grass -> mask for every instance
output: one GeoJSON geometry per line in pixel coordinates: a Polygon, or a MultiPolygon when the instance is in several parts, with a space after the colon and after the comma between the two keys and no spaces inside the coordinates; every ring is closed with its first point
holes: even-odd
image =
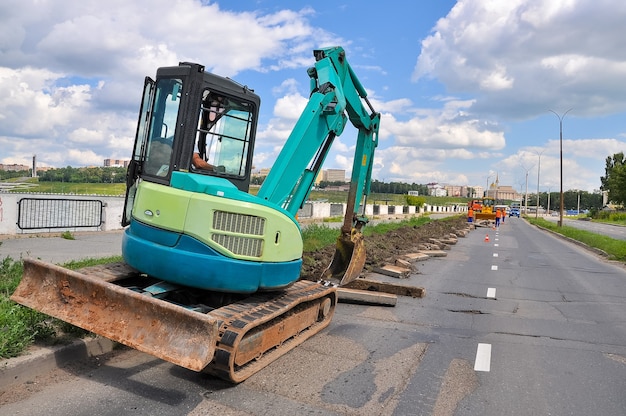
{"type": "Polygon", "coordinates": [[[530,223],[581,242],[591,247],[601,250],[607,254],[609,259],[623,262],[626,261],[626,243],[622,240],[615,239],[602,235],[564,225],[560,227],[555,223],[541,218],[525,217],[530,223]]]}
{"type": "MultiPolygon", "coordinates": [[[[310,252],[318,250],[327,246],[335,244],[340,232],[338,228],[331,228],[323,224],[312,224],[306,227],[302,232],[305,252],[310,252]]],[[[425,216],[421,216],[399,221],[381,223],[374,225],[367,225],[362,229],[365,236],[376,234],[382,234],[407,226],[420,226],[433,220],[425,216]]]]}
{"type": "MultiPolygon", "coordinates": [[[[94,195],[117,195],[121,196],[125,195],[126,188],[124,183],[82,183],[60,182],[39,182],[37,178],[28,178],[26,181],[20,180],[25,183],[25,187],[12,189],[10,192],[29,192],[63,194],[94,195]]],[[[367,204],[378,205],[386,205],[403,206],[407,204],[406,195],[402,194],[380,193],[371,193],[367,199],[367,204]]],[[[348,191],[333,191],[311,190],[308,200],[313,202],[320,201],[334,203],[345,203],[348,191]]],[[[421,196],[426,204],[442,206],[452,204],[465,205],[469,199],[457,197],[443,197],[421,196]]],[[[249,193],[255,196],[258,192],[259,186],[251,185],[249,193]]]]}
{"type": "MultiPolygon", "coordinates": [[[[15,290],[22,276],[23,270],[23,263],[7,257],[0,262],[0,358],[9,358],[21,355],[25,349],[37,342],[46,345],[52,345],[67,342],[74,338],[86,335],[88,332],[62,321],[53,318],[49,316],[18,304],[10,300],[10,296],[15,290]]],[[[101,259],[91,259],[66,263],[64,267],[75,270],[82,267],[113,262],[122,260],[120,255],[101,259]]]]}
{"type": "Polygon", "coordinates": [[[71,232],[69,231],[65,231],[61,234],[61,238],[69,240],[75,240],[75,238],[71,232]]]}
{"type": "Polygon", "coordinates": [[[598,222],[614,224],[622,225],[626,226],[626,212],[621,211],[615,212],[608,212],[600,211],[597,215],[593,220],[594,222],[598,222]]]}
{"type": "Polygon", "coordinates": [[[17,188],[13,191],[25,192],[24,191],[42,193],[69,194],[90,195],[124,195],[126,189],[124,183],[79,183],[57,182],[37,182],[35,177],[35,182],[28,181],[29,186],[22,189],[17,188]]]}

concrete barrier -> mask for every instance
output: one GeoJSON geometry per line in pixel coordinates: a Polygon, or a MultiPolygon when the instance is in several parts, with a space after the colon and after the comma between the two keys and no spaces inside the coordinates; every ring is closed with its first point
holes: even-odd
{"type": "MultiPolygon", "coordinates": [[[[0,192],[0,235],[4,235],[72,231],[112,231],[122,229],[121,222],[124,205],[124,196],[85,195],[71,194],[14,193],[0,192]],[[83,200],[88,199],[102,201],[102,224],[98,227],[64,228],[45,228],[26,230],[18,228],[18,214],[20,200],[25,198],[83,200]]],[[[411,206],[378,205],[366,204],[364,212],[366,217],[405,216],[410,216],[434,213],[452,212],[451,207],[441,206],[425,205],[419,208],[411,206]]],[[[345,216],[346,204],[342,204],[326,202],[306,202],[298,212],[298,220],[316,219],[345,216]]],[[[459,212],[466,212],[466,207],[459,206],[459,212]]]]}

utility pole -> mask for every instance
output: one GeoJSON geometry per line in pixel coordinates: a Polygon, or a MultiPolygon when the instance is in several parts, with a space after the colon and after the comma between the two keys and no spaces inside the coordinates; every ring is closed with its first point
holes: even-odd
{"type": "Polygon", "coordinates": [[[525,189],[524,214],[526,214],[527,216],[528,210],[528,175],[530,170],[535,165],[531,165],[528,169],[523,165],[521,165],[522,167],[525,171],[525,183],[526,191],[525,189]]]}
{"type": "Polygon", "coordinates": [[[545,149],[540,152],[535,152],[538,156],[538,164],[537,183],[537,196],[536,209],[536,213],[535,217],[537,220],[538,216],[539,204],[539,199],[540,173],[540,166],[541,156],[545,150],[545,149]]]}
{"type": "Polygon", "coordinates": [[[563,148],[562,141],[563,143],[562,134],[562,123],[563,119],[568,112],[572,110],[572,108],[570,108],[561,116],[553,110],[548,110],[555,114],[559,120],[560,142],[560,212],[559,227],[562,227],[563,223],[564,200],[563,189],[563,148]]]}

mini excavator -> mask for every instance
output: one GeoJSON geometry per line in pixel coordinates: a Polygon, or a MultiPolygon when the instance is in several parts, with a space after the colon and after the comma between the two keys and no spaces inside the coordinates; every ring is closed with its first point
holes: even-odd
{"type": "Polygon", "coordinates": [[[207,372],[237,384],[329,325],[337,302],[337,287],[357,278],[365,263],[365,250],[361,228],[367,221],[362,210],[369,192],[374,153],[378,140],[380,114],[373,109],[341,46],[314,50],[315,64],[307,72],[310,79],[310,99],[256,196],[249,193],[260,99],[251,89],[232,80],[205,71],[201,64],[184,62],[174,67],[158,68],[155,80],[146,77],[132,156],[127,172],[122,245],[123,262],[90,267],[75,271],[34,259],[25,259],[23,279],[12,297],[14,301],[121,343],[192,370],[207,372]],[[341,135],[348,120],[358,131],[345,216],[332,261],[318,281],[300,280],[303,243],[297,212],[303,206],[336,136],[341,135]]]}

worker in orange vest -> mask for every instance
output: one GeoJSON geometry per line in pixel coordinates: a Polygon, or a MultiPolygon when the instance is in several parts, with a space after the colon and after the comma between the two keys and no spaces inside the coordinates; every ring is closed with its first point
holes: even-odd
{"type": "Polygon", "coordinates": [[[496,227],[499,227],[501,221],[502,215],[502,213],[499,207],[496,211],[496,215],[495,219],[496,223],[495,222],[496,227]]]}
{"type": "Polygon", "coordinates": [[[468,223],[473,223],[474,212],[471,206],[468,210],[468,223]]]}

